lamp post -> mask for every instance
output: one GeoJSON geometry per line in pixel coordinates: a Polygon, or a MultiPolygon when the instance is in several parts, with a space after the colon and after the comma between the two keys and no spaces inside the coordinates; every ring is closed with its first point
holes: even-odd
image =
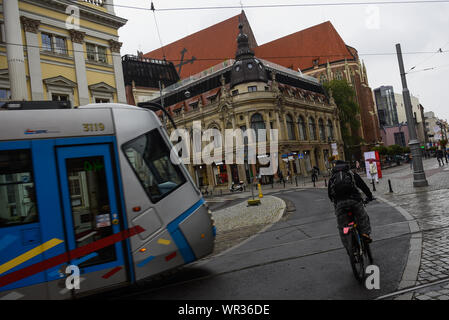
{"type": "Polygon", "coordinates": [[[446,148],[447,141],[446,128],[446,124],[444,123],[440,120],[439,120],[435,123],[440,127],[441,133],[440,144],[442,148],[443,154],[444,152],[444,157],[446,161],[447,164],[448,162],[446,148]],[[442,140],[446,141],[446,144],[442,145],[441,141],[442,140]]]}
{"type": "Polygon", "coordinates": [[[403,88],[403,93],[406,115],[408,125],[409,137],[410,137],[409,144],[412,156],[414,173],[414,177],[413,186],[418,187],[428,186],[425,173],[423,168],[422,155],[420,151],[420,145],[416,135],[415,124],[413,115],[411,102],[410,93],[407,87],[406,74],[404,69],[404,65],[402,55],[401,45],[397,43],[396,47],[399,65],[400,72],[403,88]]]}

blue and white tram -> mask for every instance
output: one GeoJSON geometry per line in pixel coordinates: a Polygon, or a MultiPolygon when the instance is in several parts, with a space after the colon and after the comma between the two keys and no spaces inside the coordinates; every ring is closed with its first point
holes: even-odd
{"type": "Polygon", "coordinates": [[[175,165],[170,160],[171,143],[157,116],[151,110],[122,104],[93,104],[75,108],[0,108],[0,299],[70,299],[130,284],[207,256],[214,250],[215,229],[210,212],[184,165],[175,165]]]}

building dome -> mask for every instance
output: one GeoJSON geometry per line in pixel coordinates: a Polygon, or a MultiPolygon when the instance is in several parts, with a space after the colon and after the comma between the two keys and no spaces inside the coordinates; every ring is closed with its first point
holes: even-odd
{"type": "Polygon", "coordinates": [[[243,33],[243,25],[239,24],[240,31],[237,40],[238,46],[235,59],[236,60],[231,71],[231,80],[230,84],[231,88],[239,84],[250,82],[268,82],[266,71],[264,64],[254,56],[254,52],[250,49],[249,44],[249,39],[247,35],[243,33]]]}

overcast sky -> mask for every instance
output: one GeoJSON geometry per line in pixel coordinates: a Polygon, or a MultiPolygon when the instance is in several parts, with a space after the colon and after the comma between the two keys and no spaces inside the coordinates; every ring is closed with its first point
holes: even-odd
{"type": "MultiPolygon", "coordinates": [[[[434,111],[437,117],[449,120],[449,52],[433,54],[440,48],[444,51],[449,51],[449,2],[441,3],[326,6],[270,8],[244,8],[246,14],[254,34],[259,45],[329,20],[346,43],[357,49],[361,58],[365,61],[370,87],[374,89],[382,85],[393,85],[395,93],[402,93],[402,88],[395,45],[401,43],[406,71],[415,66],[417,71],[428,68],[436,68],[432,70],[412,73],[407,76],[410,93],[419,98],[426,111],[434,111]],[[404,54],[417,52],[433,52],[424,54],[404,54]],[[390,55],[372,55],[390,53],[390,55]]],[[[165,45],[238,14],[241,12],[240,5],[285,4],[305,4],[349,2],[373,2],[373,0],[324,0],[320,1],[304,0],[178,0],[154,0],[155,9],[219,6],[235,6],[240,8],[211,10],[155,11],[162,42],[165,45]]],[[[116,14],[129,20],[119,31],[120,40],[123,44],[121,54],[136,54],[137,50],[146,53],[160,47],[160,41],[158,36],[153,12],[149,11],[126,8],[115,6],[116,14]]],[[[149,8],[151,0],[114,0],[114,4],[149,8]]]]}

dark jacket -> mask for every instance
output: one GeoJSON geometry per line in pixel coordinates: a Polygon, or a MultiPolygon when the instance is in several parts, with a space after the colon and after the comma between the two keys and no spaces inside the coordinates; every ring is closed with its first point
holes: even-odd
{"type": "MultiPolygon", "coordinates": [[[[372,199],[373,196],[369,188],[366,184],[358,174],[352,171],[353,177],[354,175],[354,180],[356,187],[352,193],[348,195],[346,199],[333,199],[331,192],[334,179],[330,178],[328,186],[328,196],[330,200],[336,204],[338,201],[342,201],[350,199],[359,202],[363,200],[361,195],[357,188],[361,189],[364,192],[368,199],[372,199]]],[[[345,169],[349,170],[348,165],[337,165],[332,171],[332,175],[335,173],[345,169]]]]}
{"type": "Polygon", "coordinates": [[[443,158],[444,156],[444,154],[442,150],[437,150],[436,153],[437,158],[443,158]]]}

